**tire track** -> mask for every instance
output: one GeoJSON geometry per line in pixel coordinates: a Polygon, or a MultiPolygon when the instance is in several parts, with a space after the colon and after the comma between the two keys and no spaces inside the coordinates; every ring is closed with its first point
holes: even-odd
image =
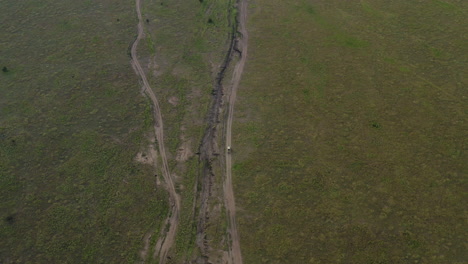
{"type": "Polygon", "coordinates": [[[131,52],[132,64],[136,72],[140,77],[143,83],[143,89],[145,93],[150,99],[152,103],[154,120],[155,120],[154,129],[163,166],[162,167],[162,171],[163,177],[167,185],[167,189],[169,193],[171,206],[171,212],[167,219],[160,237],[156,244],[154,256],[155,260],[159,255],[159,264],[165,264],[167,257],[167,253],[174,243],[180,214],[180,199],[176,191],[167,160],[164,142],[164,133],[162,116],[158,100],[150,86],[147,78],[138,60],[137,53],[137,47],[144,34],[143,29],[143,21],[141,13],[141,0],[136,0],[136,10],[138,18],[138,35],[131,48],[131,52]],[[165,231],[169,224],[169,231],[165,231]]]}
{"type": "MultiPolygon", "coordinates": [[[[238,30],[241,35],[237,42],[236,48],[237,48],[240,54],[240,58],[235,67],[233,73],[229,99],[228,102],[229,105],[227,115],[228,117],[226,121],[226,146],[230,146],[232,146],[232,125],[234,109],[237,91],[242,75],[247,57],[248,45],[248,33],[246,28],[247,16],[247,4],[246,0],[239,0],[238,5],[238,30]]],[[[226,178],[224,184],[224,198],[228,216],[229,232],[231,239],[230,257],[234,264],[241,264],[243,263],[240,245],[240,240],[236,222],[236,214],[235,201],[232,180],[232,158],[226,147],[225,149],[226,165],[226,178]]]]}

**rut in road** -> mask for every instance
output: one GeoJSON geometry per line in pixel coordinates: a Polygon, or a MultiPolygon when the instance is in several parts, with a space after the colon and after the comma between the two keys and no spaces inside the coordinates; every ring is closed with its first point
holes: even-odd
{"type": "MultiPolygon", "coordinates": [[[[231,133],[234,105],[237,90],[245,63],[247,52],[247,32],[245,27],[247,6],[245,0],[237,0],[237,6],[238,15],[235,22],[231,23],[231,33],[229,39],[229,46],[224,60],[216,77],[214,91],[215,95],[213,99],[208,118],[208,125],[201,143],[199,151],[200,155],[200,160],[203,165],[201,185],[202,183],[202,189],[200,195],[200,208],[197,229],[197,243],[202,253],[204,258],[197,260],[203,263],[210,263],[207,254],[209,250],[209,242],[206,238],[205,229],[208,224],[209,218],[208,200],[210,199],[214,177],[212,165],[218,150],[216,143],[217,132],[219,120],[219,114],[223,105],[223,84],[226,72],[230,63],[236,54],[241,55],[235,67],[230,85],[229,107],[227,111],[227,119],[225,119],[226,135],[226,146],[223,146],[227,151],[226,147],[231,145],[231,133]]],[[[226,152],[226,174],[223,187],[224,191],[224,203],[227,211],[229,227],[230,241],[228,253],[229,255],[228,263],[242,264],[242,257],[240,249],[240,242],[235,217],[235,206],[231,172],[231,156],[226,152]]]]}
{"type": "Polygon", "coordinates": [[[162,229],[160,237],[156,244],[153,258],[157,258],[159,255],[159,263],[162,264],[166,263],[168,251],[172,246],[175,240],[175,237],[179,220],[180,208],[180,199],[176,191],[167,160],[164,142],[163,125],[163,121],[158,100],[151,88],[145,73],[142,68],[138,60],[137,49],[139,42],[143,37],[143,21],[141,13],[141,0],[136,0],[136,10],[138,18],[138,35],[131,48],[131,52],[132,64],[136,72],[140,77],[143,84],[143,90],[152,102],[153,114],[155,123],[154,126],[155,135],[158,143],[158,147],[162,161],[162,171],[163,177],[166,183],[170,198],[171,207],[171,211],[166,221],[166,225],[162,229]],[[165,229],[169,224],[169,229],[166,233],[165,229]]]}
{"type": "MultiPolygon", "coordinates": [[[[207,127],[205,131],[199,147],[199,161],[202,166],[201,179],[197,179],[201,184],[201,190],[199,194],[199,198],[200,207],[198,215],[197,230],[197,245],[201,252],[202,258],[196,259],[197,263],[209,263],[208,254],[210,246],[206,236],[206,229],[209,224],[210,214],[208,206],[209,201],[212,197],[212,192],[215,175],[213,171],[213,163],[219,151],[216,138],[218,133],[219,115],[222,107],[223,99],[223,81],[231,61],[233,52],[235,47],[236,39],[237,24],[229,20],[231,31],[229,37],[229,43],[227,51],[216,77],[213,90],[213,97],[207,118],[207,127]]],[[[231,18],[231,14],[227,17],[231,18]]]]}

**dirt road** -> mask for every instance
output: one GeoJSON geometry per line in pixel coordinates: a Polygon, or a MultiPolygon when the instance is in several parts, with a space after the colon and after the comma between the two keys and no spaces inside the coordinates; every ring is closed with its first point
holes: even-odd
{"type": "MultiPolygon", "coordinates": [[[[246,29],[247,15],[247,0],[240,0],[238,4],[239,15],[238,28],[241,35],[237,43],[237,48],[241,53],[241,57],[235,66],[232,78],[231,89],[228,102],[228,117],[226,123],[226,146],[232,146],[232,123],[237,90],[239,85],[247,57],[248,39],[248,33],[246,29]]],[[[243,264],[240,246],[240,241],[236,223],[236,215],[235,202],[232,181],[232,158],[226,147],[225,158],[226,156],[226,177],[224,185],[224,196],[229,222],[230,233],[232,245],[230,252],[231,256],[230,256],[234,264],[243,264]]]]}
{"type": "Polygon", "coordinates": [[[167,225],[169,225],[169,229],[167,232],[163,232],[156,245],[154,258],[160,257],[159,263],[164,264],[167,258],[167,254],[174,242],[179,219],[180,209],[180,198],[176,192],[172,177],[169,170],[164,143],[163,122],[159,104],[157,98],[151,88],[144,72],[138,60],[137,49],[139,42],[143,37],[143,21],[141,13],[141,0],[136,0],[136,10],[139,22],[138,25],[138,35],[131,48],[131,53],[132,63],[137,73],[141,78],[145,94],[150,98],[153,106],[153,113],[155,122],[154,129],[162,162],[162,173],[170,196],[171,212],[163,229],[164,231],[167,225]]]}

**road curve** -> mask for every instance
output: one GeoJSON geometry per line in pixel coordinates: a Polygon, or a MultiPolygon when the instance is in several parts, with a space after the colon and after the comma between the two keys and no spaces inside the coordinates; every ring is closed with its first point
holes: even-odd
{"type": "MultiPolygon", "coordinates": [[[[136,39],[131,48],[131,52],[132,64],[143,83],[143,88],[145,93],[150,99],[153,105],[154,129],[162,162],[162,171],[163,177],[167,185],[167,189],[169,193],[171,206],[171,213],[166,221],[166,225],[170,225],[169,229],[165,234],[164,231],[156,244],[154,259],[159,255],[159,263],[162,264],[166,263],[167,254],[174,242],[179,219],[180,209],[180,199],[176,191],[167,160],[164,142],[163,123],[162,117],[158,100],[150,86],[147,77],[138,60],[137,53],[137,47],[144,34],[143,29],[143,21],[141,13],[141,0],[136,0],[136,10],[138,18],[138,34],[136,39]]],[[[163,227],[164,230],[167,227],[163,227]]]]}
{"type": "MultiPolygon", "coordinates": [[[[239,18],[238,16],[238,28],[241,35],[237,43],[237,47],[241,52],[241,56],[234,69],[232,78],[231,89],[228,102],[229,106],[228,109],[226,125],[226,146],[232,146],[232,123],[237,90],[239,85],[247,57],[248,39],[248,33],[246,29],[247,15],[247,0],[240,0],[238,3],[239,18]]],[[[230,253],[233,264],[243,264],[240,246],[240,240],[236,222],[236,215],[234,194],[232,182],[232,158],[226,147],[225,158],[226,156],[226,178],[224,184],[224,195],[227,211],[232,245],[229,253],[230,253]]]]}

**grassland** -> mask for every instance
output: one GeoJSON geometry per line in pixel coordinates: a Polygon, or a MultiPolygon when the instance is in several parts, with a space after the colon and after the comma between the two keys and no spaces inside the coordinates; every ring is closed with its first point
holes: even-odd
{"type": "MultiPolygon", "coordinates": [[[[462,1],[423,1],[249,0],[249,55],[236,106],[233,143],[233,176],[244,263],[463,263],[466,259],[466,161],[466,86],[467,36],[465,31],[467,4],[462,1]]],[[[142,94],[138,79],[130,65],[129,46],[134,40],[137,23],[134,2],[106,1],[0,1],[0,125],[0,237],[0,263],[136,263],[146,235],[151,234],[145,262],[157,262],[152,256],[164,219],[169,215],[167,193],[156,181],[162,181],[161,174],[152,167],[134,162],[136,153],[147,150],[153,122],[150,104],[142,94]]],[[[201,165],[196,153],[204,133],[216,75],[226,53],[230,22],[234,16],[233,1],[223,0],[186,1],[182,0],[144,0],[142,6],[146,34],[138,49],[139,59],[160,102],[171,169],[182,206],[176,240],[166,263],[182,263],[204,255],[215,261],[220,260],[229,243],[226,239],[226,218],[222,200],[222,161],[214,163],[215,177],[208,206],[210,220],[203,231],[211,248],[203,253],[196,243],[200,211],[201,165]]]]}
{"type": "Polygon", "coordinates": [[[135,9],[133,2],[107,1],[0,1],[0,43],[0,65],[7,68],[0,73],[0,212],[0,263],[133,263],[139,259],[138,252],[143,246],[142,237],[150,228],[158,229],[167,214],[167,193],[161,188],[157,189],[152,167],[134,162],[136,153],[147,146],[153,120],[148,102],[141,94],[137,77],[131,67],[128,49],[136,33],[135,9]]]}
{"type": "Polygon", "coordinates": [[[467,3],[462,1],[301,1],[256,0],[250,2],[249,42],[249,57],[238,96],[234,129],[234,179],[243,257],[245,263],[464,263],[466,259],[466,164],[466,75],[467,47],[466,23],[467,3]]]}

